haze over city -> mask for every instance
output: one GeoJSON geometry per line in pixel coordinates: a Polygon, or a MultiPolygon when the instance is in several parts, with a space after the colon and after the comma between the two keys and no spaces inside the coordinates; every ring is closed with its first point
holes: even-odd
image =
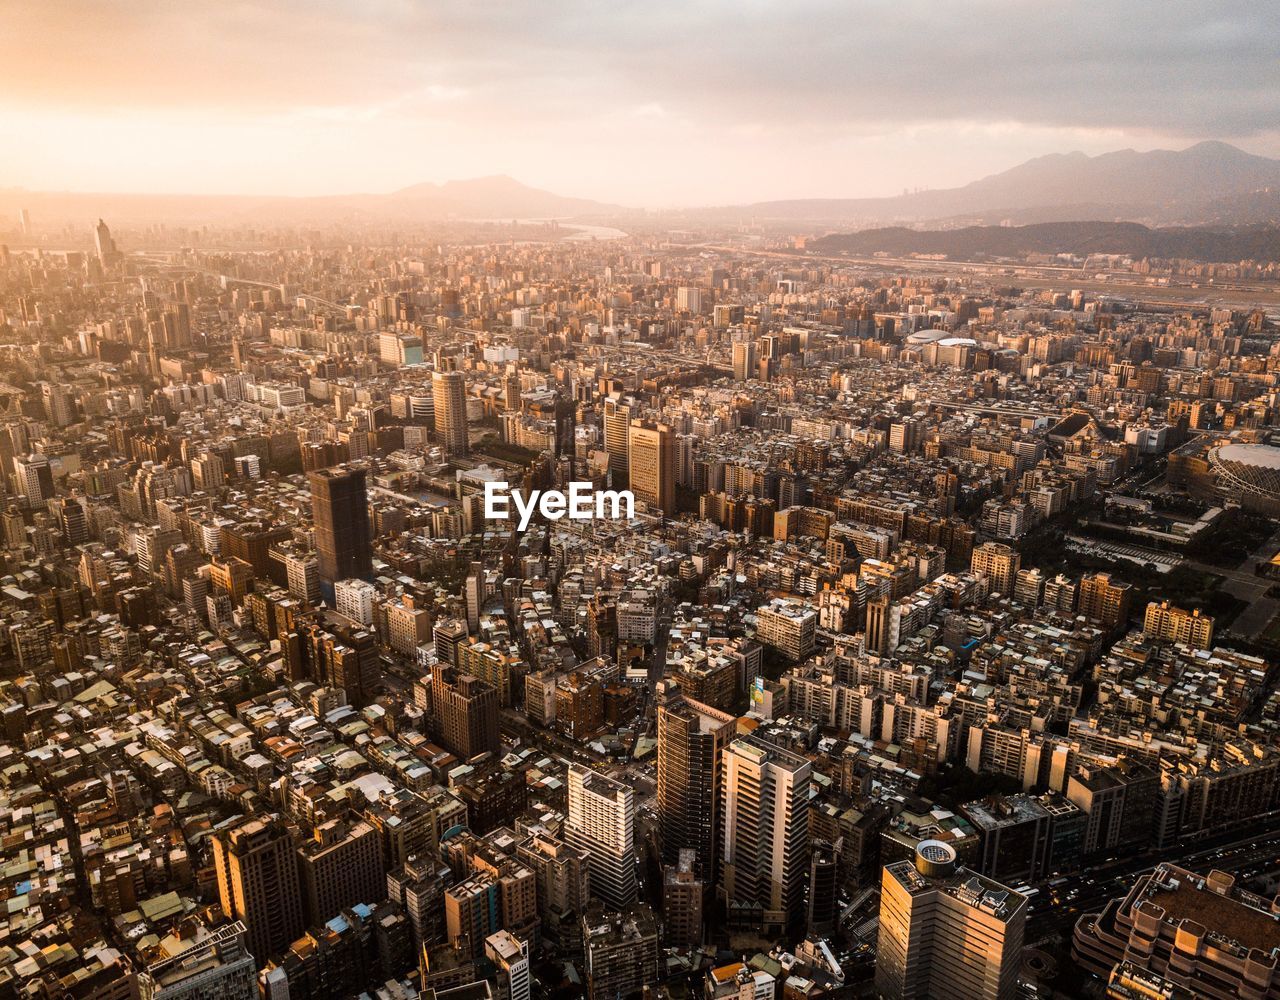
{"type": "Polygon", "coordinates": [[[781,198],[888,196],[916,187],[955,187],[1043,153],[1184,147],[1202,139],[1221,139],[1261,155],[1280,155],[1280,89],[1275,86],[1276,43],[1272,13],[1265,4],[976,2],[643,3],[292,2],[275,4],[29,3],[0,3],[7,42],[0,65],[0,128],[9,137],[0,184],[37,190],[326,195],[392,191],[411,184],[503,174],[561,194],[635,207],[713,205],[781,198]]]}
{"type": "Polygon", "coordinates": [[[1280,38],[1261,4],[965,2],[552,2],[0,3],[0,1000],[1280,1000],[1280,38]]]}

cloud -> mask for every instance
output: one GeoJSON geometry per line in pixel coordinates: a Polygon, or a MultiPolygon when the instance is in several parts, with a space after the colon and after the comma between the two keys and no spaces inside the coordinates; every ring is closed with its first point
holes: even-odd
{"type": "MultiPolygon", "coordinates": [[[[60,122],[96,115],[182,115],[259,131],[280,122],[317,131],[307,144],[324,150],[331,129],[388,126],[381,141],[401,144],[404,155],[423,152],[422,133],[436,138],[436,162],[462,169],[510,141],[526,152],[558,153],[560,175],[584,177],[603,140],[637,150],[656,143],[665,162],[677,163],[693,188],[689,161],[698,161],[706,190],[724,190],[708,168],[716,152],[734,157],[735,176],[777,177],[784,163],[829,191],[841,175],[833,168],[794,161],[833,154],[855,142],[890,159],[866,169],[880,179],[919,170],[904,158],[928,131],[938,151],[960,155],[960,182],[985,163],[979,144],[988,142],[1001,157],[1062,147],[1026,148],[1031,140],[1069,141],[1093,151],[1115,144],[1147,145],[1205,138],[1249,140],[1262,152],[1277,149],[1280,90],[1275,84],[1280,45],[1270,5],[1234,0],[1206,3],[1000,0],[651,0],[645,3],[603,4],[595,0],[546,0],[536,3],[483,0],[297,0],[177,4],[161,1],[0,0],[0,23],[8,40],[0,54],[0,112],[46,115],[51,142],[60,122]]],[[[495,164],[488,171],[537,172],[533,156],[495,164]]],[[[634,177],[647,184],[677,182],[658,180],[637,151],[634,177]]],[[[916,173],[903,182],[930,182],[916,173]]]]}

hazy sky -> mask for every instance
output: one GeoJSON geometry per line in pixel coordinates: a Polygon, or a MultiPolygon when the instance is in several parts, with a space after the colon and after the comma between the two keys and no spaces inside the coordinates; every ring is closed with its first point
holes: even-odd
{"type": "Polygon", "coordinates": [[[1160,0],[984,0],[785,0],[507,0],[304,0],[256,3],[227,0],[0,0],[0,186],[71,190],[322,194],[393,190],[413,183],[505,173],[538,187],[630,205],[719,204],[778,197],[882,195],[913,187],[951,187],[1047,152],[1170,147],[1216,137],[1266,155],[1280,155],[1280,39],[1273,2],[1160,0]]]}

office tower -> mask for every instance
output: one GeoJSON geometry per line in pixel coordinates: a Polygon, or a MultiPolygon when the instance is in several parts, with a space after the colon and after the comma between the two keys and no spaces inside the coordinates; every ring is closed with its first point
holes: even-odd
{"type": "Polygon", "coordinates": [[[33,453],[25,456],[15,456],[13,460],[17,492],[25,497],[29,506],[41,506],[54,496],[55,490],[49,460],[45,455],[33,453]]]}
{"type": "Polygon", "coordinates": [[[711,885],[716,877],[719,848],[721,803],[720,784],[722,774],[720,760],[722,752],[734,735],[736,717],[682,696],[674,682],[664,681],[658,687],[657,748],[657,805],[663,861],[668,864],[679,863],[683,849],[696,851],[696,875],[705,885],[711,885]]]}
{"type": "Polygon", "coordinates": [[[69,385],[41,383],[42,404],[47,419],[57,427],[65,427],[75,422],[77,415],[75,398],[69,385]]]}
{"type": "Polygon", "coordinates": [[[463,372],[456,371],[434,372],[432,376],[432,390],[436,437],[448,455],[465,456],[469,453],[469,442],[466,400],[466,382],[463,372]]]}
{"type": "Polygon", "coordinates": [[[809,874],[810,847],[808,821],[811,766],[806,759],[750,734],[733,740],[722,754],[724,810],[722,847],[723,853],[722,893],[726,901],[729,925],[756,929],[768,935],[781,936],[802,928],[805,917],[805,883],[809,874]]]}
{"type": "Polygon", "coordinates": [[[508,368],[504,378],[504,408],[509,411],[519,411],[521,407],[521,380],[518,365],[513,365],[508,368]]]}
{"type": "Polygon", "coordinates": [[[1009,597],[1013,596],[1017,575],[1020,570],[1021,555],[1009,546],[995,542],[986,542],[974,548],[971,557],[971,570],[974,574],[986,577],[989,581],[989,591],[1009,597]]]}
{"type": "Polygon", "coordinates": [[[702,290],[695,286],[682,286],[677,289],[676,304],[677,310],[695,315],[702,313],[702,290]]]}
{"type": "Polygon", "coordinates": [[[867,629],[864,634],[865,645],[868,653],[873,653],[879,657],[886,656],[897,649],[897,628],[895,622],[897,607],[892,598],[885,596],[867,602],[867,629]]]}
{"type": "Polygon", "coordinates": [[[924,1000],[1011,1000],[1016,994],[1028,899],[992,880],[957,865],[955,848],[939,840],[924,840],[918,845],[914,859],[892,863],[883,868],[875,985],[880,996],[924,1000]]]}
{"type": "Polygon", "coordinates": [[[493,686],[440,662],[435,668],[432,679],[432,700],[442,744],[465,761],[485,752],[498,752],[500,748],[499,727],[499,695],[493,686]]]}
{"type": "Polygon", "coordinates": [[[209,452],[205,452],[192,460],[191,467],[194,483],[197,489],[207,491],[215,490],[223,486],[226,480],[225,467],[222,459],[217,455],[209,452]]]}
{"type": "Polygon", "coordinates": [[[1198,608],[1189,612],[1181,608],[1173,606],[1166,600],[1162,602],[1150,602],[1145,610],[1143,630],[1148,637],[1157,641],[1177,643],[1196,649],[1211,649],[1214,627],[1214,617],[1202,615],[1198,608]]]}
{"type": "Polygon", "coordinates": [[[1078,588],[1078,609],[1080,613],[1112,629],[1123,627],[1128,621],[1133,588],[1131,584],[1112,581],[1108,573],[1097,573],[1082,578],[1078,588]]]}
{"type": "Polygon", "coordinates": [[[697,874],[697,851],[687,848],[679,851],[678,863],[663,865],[663,902],[664,942],[669,947],[697,947],[703,941],[703,911],[706,887],[697,874]]]}
{"type": "Polygon", "coordinates": [[[109,266],[119,259],[119,254],[114,240],[106,223],[100,217],[95,228],[95,246],[100,263],[105,267],[109,266]]]}
{"type": "Polygon", "coordinates": [[[478,634],[480,626],[480,615],[485,597],[485,574],[483,562],[473,561],[470,565],[469,571],[465,581],[464,593],[466,606],[467,626],[470,634],[478,634]]]}
{"type": "Polygon", "coordinates": [[[336,581],[351,578],[372,579],[372,546],[369,521],[365,469],[344,469],[327,469],[311,472],[308,476],[312,499],[315,542],[322,596],[331,603],[334,598],[333,586],[336,581]]]}
{"type": "Polygon", "coordinates": [[[838,912],[838,895],[839,867],[835,848],[829,841],[815,840],[812,845],[807,886],[807,933],[810,938],[819,938],[830,935],[834,931],[838,912]]]}
{"type": "Polygon", "coordinates": [[[913,453],[919,449],[923,433],[923,425],[917,420],[910,419],[896,422],[891,425],[889,435],[889,449],[894,452],[905,454],[913,453]]]}
{"type": "Polygon", "coordinates": [[[458,647],[467,639],[468,635],[466,623],[460,619],[441,619],[435,623],[432,632],[434,650],[437,663],[456,666],[458,662],[458,647]]]}
{"type": "Polygon", "coordinates": [[[604,442],[609,464],[613,488],[624,488],[628,482],[629,464],[628,453],[631,418],[631,404],[620,397],[611,397],[604,402],[604,442]]]}
{"type": "Polygon", "coordinates": [[[303,909],[294,844],[286,828],[272,818],[255,818],[216,833],[211,840],[221,906],[228,918],[242,921],[245,927],[245,941],[250,953],[261,964],[286,949],[304,930],[303,909]]]}
{"type": "Polygon", "coordinates": [[[485,954],[496,970],[499,989],[499,1000],[531,1000],[531,973],[528,943],[514,936],[506,930],[501,930],[485,938],[485,954]]]}
{"type": "Polygon", "coordinates": [[[642,903],[634,903],[621,912],[608,912],[595,903],[582,920],[582,927],[588,1000],[615,1000],[635,994],[660,979],[661,953],[657,921],[649,907],[642,903]]]}
{"type": "Polygon", "coordinates": [[[734,342],[732,349],[732,362],[735,381],[747,381],[755,378],[757,374],[758,359],[756,345],[753,341],[734,342]]]}
{"type": "Polygon", "coordinates": [[[211,930],[193,917],[187,917],[159,941],[154,950],[155,957],[138,976],[139,1000],[255,1000],[258,996],[255,958],[245,948],[245,924],[236,921],[211,930]]]}
{"type": "Polygon", "coordinates": [[[620,909],[634,901],[637,895],[636,864],[634,845],[634,793],[631,787],[574,762],[568,772],[566,839],[570,845],[587,852],[592,893],[614,909],[620,909]]]}
{"type": "Polygon", "coordinates": [[[89,529],[88,522],[84,507],[80,501],[74,497],[56,500],[59,527],[67,544],[73,546],[82,544],[89,540],[89,529]]]}
{"type": "Polygon", "coordinates": [[[628,461],[629,486],[636,499],[658,508],[668,515],[675,514],[675,463],[674,434],[668,425],[633,420],[629,428],[628,461]]]}
{"type": "Polygon", "coordinates": [[[372,904],[386,898],[387,890],[380,839],[376,828],[361,819],[354,822],[340,816],[315,827],[312,839],[301,844],[297,850],[299,875],[303,893],[307,926],[318,926],[348,907],[363,903],[372,904]]]}

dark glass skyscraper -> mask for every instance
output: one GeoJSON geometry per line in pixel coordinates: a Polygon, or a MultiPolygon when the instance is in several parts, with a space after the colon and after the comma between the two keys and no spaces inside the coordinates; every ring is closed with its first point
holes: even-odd
{"type": "Polygon", "coordinates": [[[364,469],[325,469],[311,472],[308,477],[312,496],[316,552],[322,593],[326,600],[333,601],[333,582],[350,578],[370,579],[372,575],[372,549],[367,499],[366,474],[364,469]]]}

